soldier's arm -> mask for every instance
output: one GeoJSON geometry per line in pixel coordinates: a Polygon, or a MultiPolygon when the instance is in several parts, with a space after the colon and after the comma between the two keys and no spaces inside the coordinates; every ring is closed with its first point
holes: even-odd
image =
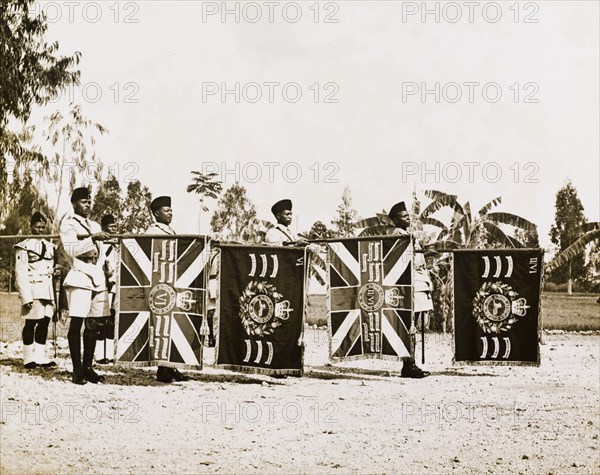
{"type": "Polygon", "coordinates": [[[26,250],[21,248],[16,248],[15,257],[16,255],[15,272],[15,282],[23,306],[29,306],[33,301],[32,292],[29,277],[28,255],[26,250]]]}
{"type": "Polygon", "coordinates": [[[70,258],[80,257],[86,254],[95,248],[95,246],[92,237],[86,237],[82,239],[78,239],[77,230],[73,223],[65,219],[61,224],[60,231],[60,238],[66,253],[70,258]]]}

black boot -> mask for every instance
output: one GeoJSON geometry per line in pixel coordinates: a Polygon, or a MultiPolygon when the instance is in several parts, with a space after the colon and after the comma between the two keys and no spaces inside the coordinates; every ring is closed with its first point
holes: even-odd
{"type": "Polygon", "coordinates": [[[189,381],[190,379],[190,377],[183,373],[182,373],[175,368],[172,368],[172,372],[173,378],[175,381],[189,381]]]}
{"type": "Polygon", "coordinates": [[[172,369],[168,367],[162,366],[158,366],[157,372],[156,375],[158,381],[161,382],[165,383],[169,383],[173,382],[173,376],[172,369]]]}
{"type": "Polygon", "coordinates": [[[83,334],[84,349],[83,350],[83,377],[88,381],[95,384],[104,380],[104,377],[99,375],[93,370],[92,366],[96,342],[96,331],[91,331],[86,328],[83,334]]]}
{"type": "Polygon", "coordinates": [[[79,385],[86,384],[86,381],[83,375],[82,363],[81,356],[81,338],[79,334],[75,335],[68,334],[68,340],[69,348],[72,361],[73,369],[72,378],[72,382],[79,385]]]}
{"type": "Polygon", "coordinates": [[[414,358],[409,358],[411,359],[404,360],[403,369],[402,367],[401,375],[402,377],[420,379],[426,377],[430,375],[430,373],[419,368],[416,364],[414,358]]]}

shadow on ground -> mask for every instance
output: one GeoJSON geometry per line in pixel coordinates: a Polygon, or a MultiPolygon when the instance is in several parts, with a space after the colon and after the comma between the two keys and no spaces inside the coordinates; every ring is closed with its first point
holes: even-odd
{"type": "MultiPolygon", "coordinates": [[[[105,379],[103,384],[107,384],[127,386],[166,386],[166,384],[156,381],[156,372],[133,368],[126,368],[110,366],[97,366],[95,369],[102,372],[105,379]]],[[[14,372],[39,377],[46,380],[54,380],[71,382],[71,373],[61,368],[37,368],[28,370],[23,367],[21,359],[15,358],[9,358],[5,359],[0,359],[0,366],[8,367],[14,372]]],[[[261,384],[266,380],[245,375],[233,373],[229,374],[211,374],[196,372],[186,372],[191,381],[196,381],[206,383],[261,384]]],[[[268,381],[268,385],[275,385],[282,384],[275,381],[268,381]]]]}

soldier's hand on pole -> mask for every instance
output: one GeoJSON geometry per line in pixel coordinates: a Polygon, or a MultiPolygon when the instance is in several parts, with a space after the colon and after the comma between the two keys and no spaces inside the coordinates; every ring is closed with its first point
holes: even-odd
{"type": "Polygon", "coordinates": [[[96,233],[91,235],[92,240],[95,241],[103,241],[107,240],[111,238],[110,234],[105,232],[98,232],[96,233]]]}

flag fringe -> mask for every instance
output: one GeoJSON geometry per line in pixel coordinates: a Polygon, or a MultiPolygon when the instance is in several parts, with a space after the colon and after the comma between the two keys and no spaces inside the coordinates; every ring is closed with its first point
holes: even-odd
{"type": "Polygon", "coordinates": [[[187,370],[193,370],[200,371],[204,368],[202,362],[198,365],[179,363],[169,362],[157,360],[150,360],[152,361],[132,362],[123,362],[117,361],[114,365],[118,367],[131,368],[140,368],[158,366],[187,370]]]}
{"type": "Polygon", "coordinates": [[[471,365],[480,366],[519,366],[540,367],[540,362],[520,361],[493,361],[489,360],[467,361],[455,361],[453,358],[452,365],[455,366],[471,365]]]}
{"type": "Polygon", "coordinates": [[[354,355],[342,357],[330,357],[333,362],[355,361],[360,360],[367,360],[372,359],[390,361],[395,361],[399,362],[409,358],[410,357],[405,357],[389,355],[384,355],[367,353],[367,354],[354,355]]]}
{"type": "Polygon", "coordinates": [[[245,366],[225,364],[219,364],[214,366],[215,368],[227,370],[237,372],[249,374],[258,374],[270,376],[286,376],[303,377],[303,369],[271,369],[256,367],[245,366]]]}

